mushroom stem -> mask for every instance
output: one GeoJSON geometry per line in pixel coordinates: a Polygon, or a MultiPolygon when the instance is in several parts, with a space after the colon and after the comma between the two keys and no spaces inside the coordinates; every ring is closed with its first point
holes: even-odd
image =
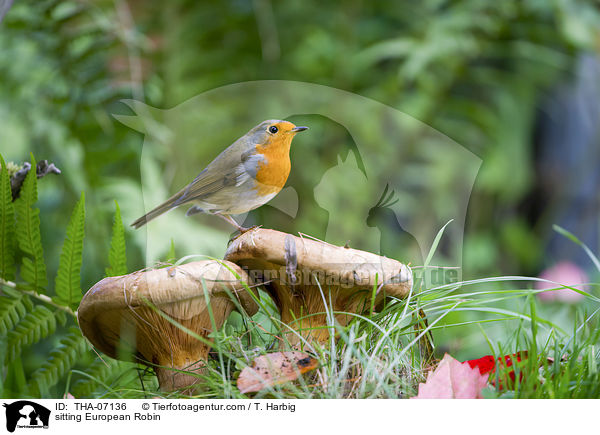
{"type": "Polygon", "coordinates": [[[287,345],[294,349],[303,349],[304,342],[326,344],[332,335],[336,336],[332,323],[345,327],[353,318],[352,313],[364,313],[369,305],[370,292],[364,291],[358,291],[348,294],[342,291],[337,287],[328,287],[325,283],[321,285],[317,285],[304,287],[301,294],[291,292],[283,285],[275,284],[271,287],[279,306],[282,323],[289,326],[292,330],[284,331],[285,339],[279,346],[283,348],[287,345]],[[336,322],[330,319],[332,315],[336,322]]]}
{"type": "Polygon", "coordinates": [[[195,362],[178,366],[169,364],[155,366],[154,370],[158,379],[159,384],[161,391],[173,391],[182,390],[184,394],[192,394],[194,386],[201,382],[199,375],[203,374],[206,367],[205,361],[208,355],[208,348],[206,348],[206,354],[200,359],[195,362]]]}

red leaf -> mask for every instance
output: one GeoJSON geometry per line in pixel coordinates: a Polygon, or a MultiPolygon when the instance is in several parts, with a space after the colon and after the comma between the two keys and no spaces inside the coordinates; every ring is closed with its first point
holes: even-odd
{"type": "MultiPolygon", "coordinates": [[[[490,383],[495,386],[495,376],[493,376],[496,369],[496,360],[498,367],[502,368],[513,366],[514,361],[519,362],[528,358],[528,351],[520,351],[511,355],[505,355],[496,359],[495,360],[493,355],[489,355],[476,359],[465,361],[464,364],[468,364],[471,368],[477,367],[481,374],[490,374],[490,383]]],[[[510,379],[508,388],[513,386],[516,378],[514,369],[510,369],[507,374],[510,379]]],[[[502,391],[505,387],[500,379],[499,388],[502,391]]],[[[520,375],[520,380],[522,380],[522,372],[520,375]]]]}
{"type": "Polygon", "coordinates": [[[491,355],[487,355],[478,359],[469,360],[464,363],[468,364],[472,368],[478,367],[481,374],[489,373],[495,371],[495,358],[491,355]]]}

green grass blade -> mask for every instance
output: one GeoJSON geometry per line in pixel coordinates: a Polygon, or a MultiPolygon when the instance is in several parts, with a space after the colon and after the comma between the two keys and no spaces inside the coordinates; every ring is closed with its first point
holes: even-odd
{"type": "Polygon", "coordinates": [[[560,234],[566,237],[578,245],[581,246],[586,253],[590,258],[594,264],[598,271],[600,271],[600,261],[586,245],[577,238],[577,237],[567,230],[555,224],[554,223],[553,229],[560,234]]]}
{"type": "Polygon", "coordinates": [[[124,228],[118,203],[115,200],[115,214],[112,233],[111,244],[109,254],[109,267],[105,270],[106,276],[116,276],[125,275],[127,272],[125,235],[124,228]]]}
{"type": "Polygon", "coordinates": [[[175,246],[173,238],[171,238],[170,248],[167,254],[165,261],[167,263],[173,264],[176,260],[176,257],[175,246]]]}
{"type": "Polygon", "coordinates": [[[55,284],[56,297],[53,299],[56,303],[76,309],[82,297],[80,285],[80,275],[82,260],[84,232],[85,226],[85,197],[82,191],[80,199],[76,205],[66,231],[66,235],[62,250],[57,274],[55,284]]]}
{"type": "Polygon", "coordinates": [[[417,277],[413,276],[413,287],[408,297],[409,301],[412,295],[413,289],[416,291],[420,289],[423,284],[427,285],[427,274],[430,263],[434,256],[442,236],[446,228],[454,219],[451,219],[439,230],[435,237],[421,270],[421,273],[416,276],[417,277]]]}
{"type": "Polygon", "coordinates": [[[407,310],[409,305],[408,303],[412,298],[414,292],[422,290],[423,285],[427,286],[427,274],[429,265],[434,256],[442,236],[446,227],[454,220],[451,219],[439,230],[435,237],[431,247],[425,260],[423,267],[418,275],[414,275],[414,269],[412,270],[413,274],[413,284],[411,288],[407,297],[407,302],[404,310],[403,317],[406,316],[407,310]]]}
{"type": "Polygon", "coordinates": [[[8,171],[6,164],[2,156],[0,155],[1,172],[0,173],[0,277],[6,280],[14,281],[15,277],[15,264],[14,260],[15,242],[14,225],[15,227],[14,212],[14,206],[12,200],[12,196],[8,171]]]}
{"type": "Polygon", "coordinates": [[[24,181],[21,189],[19,198],[14,202],[16,214],[16,236],[20,250],[24,253],[21,271],[21,277],[31,286],[34,291],[43,294],[47,285],[46,268],[41,240],[39,209],[33,206],[37,200],[37,189],[36,162],[32,154],[31,157],[31,168],[24,181]]]}
{"type": "Polygon", "coordinates": [[[424,269],[426,269],[429,265],[436,251],[442,236],[444,232],[446,227],[451,223],[452,223],[453,219],[451,219],[439,230],[435,237],[429,252],[426,259],[424,263],[424,269]]]}

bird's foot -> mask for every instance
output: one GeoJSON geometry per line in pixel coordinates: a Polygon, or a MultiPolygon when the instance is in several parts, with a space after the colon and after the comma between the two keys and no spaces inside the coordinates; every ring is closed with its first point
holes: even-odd
{"type": "Polygon", "coordinates": [[[262,227],[262,225],[254,225],[252,226],[247,228],[243,227],[238,227],[238,231],[235,232],[231,237],[228,242],[228,246],[231,243],[243,234],[250,231],[257,229],[262,227]]]}
{"type": "Polygon", "coordinates": [[[247,228],[243,227],[238,228],[240,235],[249,231],[260,228],[263,226],[261,225],[254,225],[252,226],[247,228]]]}

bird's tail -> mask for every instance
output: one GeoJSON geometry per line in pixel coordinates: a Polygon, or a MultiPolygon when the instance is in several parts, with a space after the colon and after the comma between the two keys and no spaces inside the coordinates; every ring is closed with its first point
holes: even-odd
{"type": "Polygon", "coordinates": [[[137,229],[144,225],[148,222],[168,211],[180,205],[180,202],[178,202],[181,196],[181,191],[168,199],[163,203],[159,205],[143,216],[139,218],[130,225],[136,229],[137,229]]]}

